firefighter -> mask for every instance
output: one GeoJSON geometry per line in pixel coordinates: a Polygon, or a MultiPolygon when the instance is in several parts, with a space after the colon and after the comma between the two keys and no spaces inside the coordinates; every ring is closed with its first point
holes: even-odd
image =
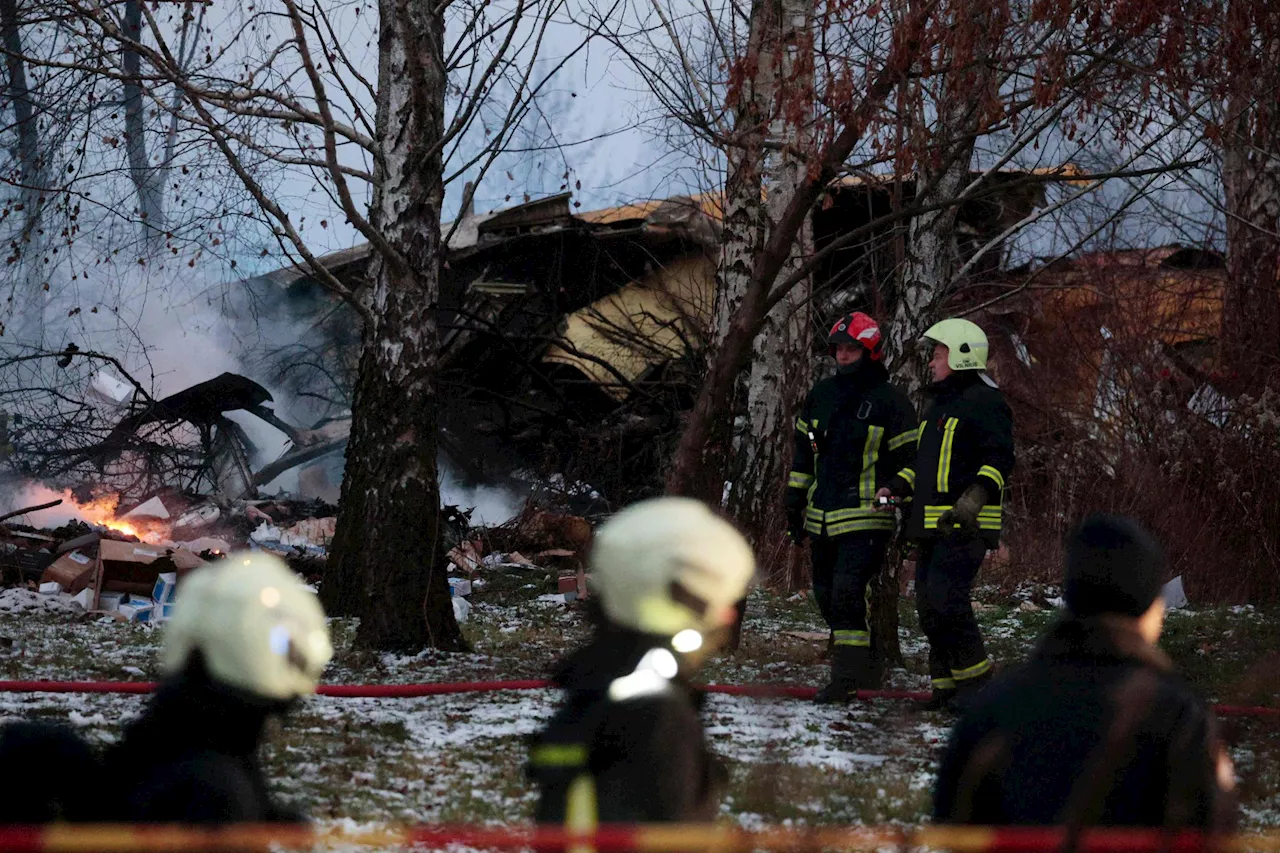
{"type": "Polygon", "coordinates": [[[742,598],[755,569],[752,550],[734,528],[696,500],[662,497],[631,506],[600,527],[591,553],[595,632],[589,643],[559,664],[553,680],[567,692],[566,701],[532,743],[527,773],[541,791],[535,819],[587,832],[599,823],[712,821],[717,815],[727,772],[709,750],[700,720],[698,696],[686,680],[727,637],[737,601],[742,598]]]}
{"type": "Polygon", "coordinates": [[[1002,522],[1002,497],[1014,460],[1011,411],[994,382],[985,372],[989,343],[984,332],[971,321],[955,318],[936,323],[925,332],[924,340],[934,346],[929,368],[933,379],[920,425],[914,462],[899,472],[878,496],[911,500],[906,533],[919,544],[915,576],[915,592],[920,625],[928,640],[932,696],[924,707],[935,710],[968,701],[991,677],[993,662],[987,655],[970,599],[971,588],[987,550],[997,548],[1002,522]]]}
{"type": "Polygon", "coordinates": [[[814,597],[833,638],[830,682],[817,693],[817,703],[846,702],[856,690],[879,687],[881,677],[880,664],[874,652],[868,610],[870,582],[877,577],[896,523],[893,516],[876,511],[876,491],[914,458],[916,431],[915,413],[905,393],[891,383],[883,363],[879,325],[866,314],[858,312],[842,316],[829,333],[828,344],[837,364],[836,375],[819,381],[808,394],[796,424],[794,460],[785,497],[790,537],[798,544],[810,538],[814,597]]]}
{"type": "Polygon", "coordinates": [[[1232,765],[1216,736],[1211,713],[1174,672],[1170,661],[1156,646],[1163,625],[1164,603],[1160,595],[1165,563],[1160,548],[1147,532],[1128,518],[1100,515],[1088,518],[1066,543],[1064,594],[1066,613],[1044,636],[1027,664],[997,679],[960,718],[940,767],[935,792],[935,818],[939,823],[1063,825],[1072,833],[1090,825],[1223,829],[1231,816],[1232,765]]]}
{"type": "Polygon", "coordinates": [[[281,560],[261,553],[244,553],[195,571],[181,581],[173,617],[166,631],[161,665],[167,676],[141,717],[126,728],[122,741],[107,754],[106,765],[119,794],[116,819],[144,822],[222,823],[302,820],[302,815],[270,799],[257,754],[269,718],[284,713],[302,697],[312,694],[332,652],[325,616],[317,598],[281,560]]]}

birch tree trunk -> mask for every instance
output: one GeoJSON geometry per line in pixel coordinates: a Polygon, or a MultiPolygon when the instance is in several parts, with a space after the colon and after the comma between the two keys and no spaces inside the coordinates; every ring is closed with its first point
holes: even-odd
{"type": "Polygon", "coordinates": [[[45,282],[42,260],[44,242],[41,224],[47,175],[42,155],[33,99],[27,77],[19,15],[16,0],[0,0],[0,32],[2,36],[8,80],[8,99],[13,106],[13,119],[17,134],[15,158],[19,168],[19,199],[22,206],[21,230],[17,243],[20,271],[16,277],[13,315],[19,320],[13,333],[18,340],[36,346],[43,345],[44,331],[45,282]]]}
{"type": "Polygon", "coordinates": [[[1280,108],[1273,86],[1259,86],[1248,94],[1232,98],[1227,107],[1228,123],[1224,139],[1223,180],[1227,212],[1226,221],[1228,264],[1220,338],[1223,361],[1239,391],[1253,391],[1275,376],[1280,367],[1280,291],[1277,287],[1277,272],[1280,268],[1280,161],[1280,108]]]}
{"type": "MultiPolygon", "coordinates": [[[[161,170],[150,162],[145,137],[146,121],[139,53],[126,46],[122,51],[123,91],[123,102],[125,129],[125,145],[130,177],[135,187],[141,224],[141,236],[144,247],[149,255],[155,255],[163,248],[166,225],[164,212],[161,170]]],[[[126,0],[124,11],[125,34],[131,39],[138,40],[142,38],[142,19],[141,0],[126,0]]]]}
{"type": "Polygon", "coordinates": [[[457,650],[464,646],[451,606],[440,550],[437,451],[436,373],[438,349],[434,310],[438,295],[441,244],[442,162],[437,144],[443,132],[445,87],[441,50],[444,34],[443,6],[421,0],[381,0],[376,134],[379,153],[370,222],[404,260],[376,255],[371,265],[368,303],[375,321],[365,327],[353,407],[353,420],[337,524],[324,585],[325,605],[333,612],[360,614],[357,642],[365,648],[411,650],[427,646],[457,650]]]}
{"type": "MultiPolygon", "coordinates": [[[[810,281],[795,286],[767,316],[762,330],[756,337],[745,383],[746,423],[738,441],[728,479],[732,482],[728,506],[731,515],[754,539],[759,553],[767,543],[776,542],[786,528],[781,502],[791,464],[793,421],[812,379],[810,304],[810,281]]],[[[812,77],[812,0],[776,0],[777,6],[767,17],[773,33],[769,66],[763,61],[756,97],[769,100],[773,113],[768,139],[794,150],[809,150],[803,138],[811,109],[812,77]],[[803,109],[780,110],[778,102],[803,103],[803,109]]],[[[764,155],[763,181],[764,199],[757,192],[754,204],[764,207],[764,231],[758,235],[757,249],[794,196],[805,176],[806,163],[789,154],[772,150],[764,155]]],[[[797,235],[779,276],[788,278],[812,250],[812,230],[807,216],[797,235]]]]}

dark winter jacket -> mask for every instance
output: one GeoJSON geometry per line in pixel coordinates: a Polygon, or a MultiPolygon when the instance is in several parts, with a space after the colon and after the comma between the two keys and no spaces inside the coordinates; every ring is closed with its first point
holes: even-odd
{"type": "Polygon", "coordinates": [[[789,511],[805,510],[805,529],[812,534],[830,536],[869,530],[893,531],[894,514],[875,511],[874,493],[914,459],[916,434],[915,412],[904,392],[888,382],[888,374],[883,365],[864,359],[856,371],[820,380],[809,393],[796,423],[794,460],[785,502],[789,511]]]}
{"type": "Polygon", "coordinates": [[[662,688],[626,698],[609,698],[610,684],[633,673],[648,650],[665,645],[663,639],[607,628],[590,644],[569,657],[554,675],[555,682],[567,691],[566,701],[542,732],[533,738],[527,772],[541,792],[535,815],[538,822],[580,827],[612,822],[674,822],[711,821],[716,817],[728,774],[708,748],[699,716],[698,694],[680,677],[666,682],[662,688]]]}
{"type": "Polygon", "coordinates": [[[100,821],[110,819],[110,814],[100,810],[101,792],[104,788],[99,758],[77,732],[64,725],[22,721],[0,727],[0,824],[42,824],[57,821],[100,821]]]}
{"type": "Polygon", "coordinates": [[[105,765],[118,801],[113,819],[146,822],[221,823],[303,820],[302,815],[271,800],[257,755],[267,719],[287,707],[282,703],[262,699],[211,681],[198,663],[181,675],[162,684],[141,717],[126,728],[122,741],[108,752],[105,765]]]}
{"type": "Polygon", "coordinates": [[[1111,614],[1083,619],[1068,617],[1050,630],[1028,663],[991,684],[958,723],[940,767],[935,794],[935,817],[938,821],[987,825],[1145,826],[1177,828],[1222,828],[1228,800],[1219,783],[1219,773],[1229,768],[1217,740],[1209,711],[1174,672],[1168,658],[1139,635],[1134,622],[1111,614]]]}
{"type": "Polygon", "coordinates": [[[987,492],[987,502],[977,519],[989,548],[996,547],[1002,527],[1002,499],[1007,479],[1014,465],[1014,452],[1011,412],[1000,391],[987,383],[982,375],[972,371],[961,371],[934,385],[920,422],[914,462],[899,471],[893,486],[895,492],[908,494],[912,497],[907,533],[912,539],[921,540],[936,537],[938,520],[970,485],[980,484],[987,492]]]}

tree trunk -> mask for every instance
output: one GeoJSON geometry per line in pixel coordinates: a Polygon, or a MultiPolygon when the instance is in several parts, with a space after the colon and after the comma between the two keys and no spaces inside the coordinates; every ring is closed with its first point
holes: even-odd
{"type": "Polygon", "coordinates": [[[438,350],[434,311],[438,295],[441,244],[442,162],[436,144],[442,135],[445,83],[440,54],[444,33],[443,7],[420,0],[384,0],[380,5],[379,65],[376,128],[379,157],[370,221],[400,257],[374,256],[368,304],[376,321],[365,328],[354,398],[352,427],[335,537],[326,572],[325,603],[333,612],[360,614],[357,642],[364,648],[412,651],[426,646],[454,650],[465,647],[451,605],[440,548],[437,449],[436,375],[438,350]]]}
{"type": "MultiPolygon", "coordinates": [[[[756,337],[745,383],[746,422],[737,444],[730,472],[729,513],[753,538],[759,556],[777,552],[786,526],[781,506],[792,455],[793,419],[812,380],[810,305],[810,284],[807,279],[792,289],[766,316],[763,329],[756,337]]],[[[775,0],[766,20],[771,32],[757,79],[756,97],[774,112],[768,134],[772,141],[789,145],[792,150],[807,150],[806,134],[812,100],[811,0],[775,0]],[[793,106],[802,101],[804,109],[781,110],[781,103],[793,106]],[[792,121],[777,116],[783,111],[792,121]]],[[[791,154],[764,151],[763,173],[757,168],[754,174],[763,178],[764,193],[754,193],[755,207],[764,207],[763,228],[754,233],[758,249],[804,180],[806,164],[791,154]]],[[[812,250],[812,234],[807,216],[792,244],[790,255],[779,273],[789,277],[812,250]]]]}
{"type": "Polygon", "coordinates": [[[748,362],[754,340],[763,327],[770,300],[770,292],[791,255],[793,242],[808,220],[810,210],[867,131],[889,94],[911,66],[911,58],[918,55],[928,19],[926,12],[913,12],[897,27],[891,52],[847,115],[835,137],[822,150],[813,152],[801,183],[785,206],[784,212],[772,223],[772,231],[752,260],[752,272],[739,305],[724,327],[722,344],[715,350],[704,381],[679,439],[667,483],[668,493],[706,498],[708,483],[715,484],[715,477],[708,474],[708,446],[715,431],[728,417],[735,382],[748,362]]]}
{"type": "Polygon", "coordinates": [[[1226,281],[1220,339],[1223,363],[1231,376],[1232,390],[1253,392],[1275,377],[1280,366],[1280,291],[1277,287],[1277,272],[1280,268],[1280,154],[1280,104],[1272,87],[1260,86],[1246,96],[1232,98],[1228,106],[1228,123],[1224,140],[1223,179],[1226,202],[1226,227],[1229,271],[1226,281]]]}
{"type": "Polygon", "coordinates": [[[41,154],[37,122],[34,116],[34,103],[27,79],[19,14],[15,0],[0,0],[0,20],[8,79],[8,99],[13,105],[17,142],[14,158],[19,168],[19,196],[22,206],[22,229],[17,245],[20,265],[13,315],[20,319],[12,333],[19,341],[35,346],[43,345],[44,331],[45,281],[41,259],[44,244],[41,224],[46,177],[46,171],[41,154]]]}
{"type": "MultiPolygon", "coordinates": [[[[129,173],[137,194],[142,240],[147,253],[153,255],[163,248],[166,225],[165,221],[160,171],[149,162],[145,134],[146,123],[139,53],[125,46],[122,53],[123,97],[126,152],[129,164],[129,173]]],[[[142,36],[142,19],[141,0],[126,0],[124,14],[126,36],[139,41],[142,36]]]]}

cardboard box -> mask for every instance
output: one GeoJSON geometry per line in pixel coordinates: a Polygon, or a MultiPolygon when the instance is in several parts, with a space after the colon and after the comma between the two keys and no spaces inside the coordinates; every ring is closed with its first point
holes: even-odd
{"type": "Polygon", "coordinates": [[[158,603],[165,603],[174,601],[177,581],[177,572],[164,572],[158,574],[156,582],[153,588],[151,598],[158,603]]]}
{"type": "Polygon", "coordinates": [[[106,611],[118,611],[121,606],[125,603],[126,593],[111,591],[106,591],[101,593],[97,597],[97,604],[96,609],[106,611]]]}
{"type": "Polygon", "coordinates": [[[175,605],[173,602],[156,603],[152,611],[151,622],[168,622],[172,617],[175,605]]]}
{"type": "Polygon", "coordinates": [[[86,611],[92,609],[94,596],[92,588],[87,588],[82,590],[73,597],[72,601],[79,605],[86,611]]]}
{"type": "Polygon", "coordinates": [[[91,585],[97,561],[77,550],[72,550],[60,556],[43,571],[40,580],[41,584],[57,583],[65,590],[75,594],[91,585]]]}
{"type": "Polygon", "coordinates": [[[457,578],[451,577],[447,579],[449,584],[451,597],[464,597],[471,594],[472,590],[472,585],[469,579],[457,578]]]}
{"type": "Polygon", "coordinates": [[[118,610],[128,621],[132,622],[145,623],[150,622],[152,616],[154,605],[149,603],[142,603],[140,600],[137,604],[129,603],[119,605],[118,610]]]}
{"type": "Polygon", "coordinates": [[[38,590],[41,595],[56,595],[63,592],[63,588],[60,583],[53,581],[41,583],[38,590]]]}

